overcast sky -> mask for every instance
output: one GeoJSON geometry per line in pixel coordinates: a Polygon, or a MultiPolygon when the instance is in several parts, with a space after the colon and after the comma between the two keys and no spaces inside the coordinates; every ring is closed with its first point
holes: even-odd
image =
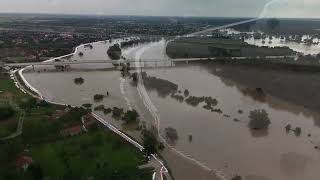
{"type": "Polygon", "coordinates": [[[166,16],[209,16],[248,17],[256,17],[261,15],[271,17],[296,17],[305,18],[307,17],[320,18],[320,0],[0,0],[0,12],[40,13],[56,13],[79,14],[124,15],[143,15],[166,16]]]}

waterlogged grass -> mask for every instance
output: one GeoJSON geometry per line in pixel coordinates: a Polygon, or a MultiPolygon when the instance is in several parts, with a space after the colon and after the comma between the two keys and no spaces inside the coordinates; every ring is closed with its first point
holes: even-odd
{"type": "Polygon", "coordinates": [[[37,163],[39,163],[42,168],[45,177],[50,177],[55,179],[64,177],[70,179],[79,179],[87,177],[95,177],[95,179],[138,179],[136,180],[151,179],[151,171],[146,169],[144,170],[139,170],[138,166],[143,164],[143,158],[142,153],[115,135],[108,131],[99,130],[97,131],[76,136],[50,144],[32,148],[31,153],[37,163]]]}

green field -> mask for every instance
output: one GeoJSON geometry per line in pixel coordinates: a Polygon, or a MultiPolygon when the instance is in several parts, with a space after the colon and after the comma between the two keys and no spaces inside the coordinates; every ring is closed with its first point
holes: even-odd
{"type": "Polygon", "coordinates": [[[143,156],[138,150],[122,141],[123,140],[109,132],[105,132],[102,130],[98,130],[98,131],[81,135],[63,140],[50,144],[42,145],[32,148],[31,151],[32,156],[37,163],[42,167],[44,176],[46,177],[72,179],[79,179],[92,176],[96,179],[124,179],[128,180],[133,179],[150,179],[150,170],[138,170],[138,166],[143,164],[143,156]]]}
{"type": "Polygon", "coordinates": [[[18,90],[11,79],[6,75],[0,75],[0,106],[8,106],[17,105],[13,107],[11,108],[15,109],[15,114],[13,117],[6,119],[0,119],[0,138],[2,138],[8,136],[12,133],[16,131],[17,125],[19,118],[20,113],[18,108],[16,106],[17,106],[25,101],[28,101],[29,99],[28,95],[25,94],[18,90]]]}

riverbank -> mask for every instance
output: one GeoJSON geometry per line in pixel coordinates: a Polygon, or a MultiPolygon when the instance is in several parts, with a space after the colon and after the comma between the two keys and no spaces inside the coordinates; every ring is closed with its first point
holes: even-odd
{"type": "MultiPolygon", "coordinates": [[[[130,104],[134,106],[139,112],[148,125],[156,129],[160,140],[165,144],[166,148],[161,152],[161,156],[166,160],[167,164],[173,175],[176,179],[180,179],[193,180],[193,179],[216,180],[227,179],[222,173],[214,169],[212,169],[207,166],[193,157],[189,155],[184,152],[177,149],[173,146],[169,145],[163,136],[163,134],[161,131],[161,120],[157,109],[151,100],[145,88],[143,81],[139,81],[138,85],[132,87],[130,79],[127,83],[126,89],[129,89],[129,93],[125,95],[129,99],[133,101],[130,104]]],[[[136,48],[126,53],[125,52],[126,57],[134,59],[148,58],[151,57],[165,61],[168,58],[165,53],[166,42],[161,42],[159,43],[154,43],[147,46],[136,47],[136,48]]],[[[135,64],[136,66],[140,66],[139,60],[135,64]]],[[[140,69],[137,69],[135,71],[139,73],[140,69]]]]}
{"type": "MultiPolygon", "coordinates": [[[[20,84],[23,84],[24,89],[28,92],[34,95],[41,100],[44,100],[49,103],[59,105],[67,106],[69,105],[64,103],[53,101],[54,100],[49,100],[34,87],[29,83],[25,77],[24,78],[23,71],[26,69],[20,69],[17,74],[20,81],[19,85],[20,84]]],[[[132,144],[140,150],[142,151],[144,148],[137,142],[132,138],[123,132],[118,129],[109,122],[103,118],[101,118],[101,116],[95,112],[91,113],[96,119],[96,120],[100,122],[116,134],[118,135],[128,142],[132,144]]],[[[160,168],[156,167],[154,169],[159,170],[157,174],[158,177],[161,174],[162,177],[162,173],[167,179],[171,178],[166,167],[165,167],[163,162],[158,158],[154,155],[153,154],[153,158],[156,162],[160,168]],[[160,170],[161,168],[161,172],[160,174],[160,170]]]]}
{"type": "MultiPolygon", "coordinates": [[[[14,80],[15,80],[15,84],[17,84],[19,89],[23,90],[22,94],[26,93],[29,94],[24,96],[32,96],[38,99],[41,102],[45,100],[41,98],[41,95],[39,95],[35,92],[31,92],[32,88],[28,87],[28,84],[24,83],[23,79],[25,79],[23,77],[19,77],[19,73],[15,73],[14,80]],[[19,85],[23,85],[22,87],[19,85]]],[[[34,150],[37,152],[33,152],[32,155],[38,163],[40,163],[41,167],[45,170],[47,170],[47,166],[44,164],[48,164],[50,161],[50,159],[53,154],[42,156],[47,153],[47,150],[43,149],[39,148],[41,149],[34,150]]],[[[139,145],[138,143],[131,139],[126,135],[118,130],[110,124],[108,123],[102,123],[105,125],[109,128],[113,135],[112,136],[120,136],[119,138],[117,137],[116,139],[122,139],[121,141],[126,143],[130,143],[134,144],[135,143],[139,145]]],[[[49,106],[56,106],[63,109],[67,107],[63,105],[64,104],[54,102],[49,102],[49,106]]],[[[94,138],[95,136],[94,134],[92,137],[90,132],[89,134],[85,135],[80,135],[79,137],[73,138],[74,140],[84,138],[84,137],[81,136],[89,136],[86,138],[94,138]]],[[[44,175],[50,175],[50,174],[55,177],[62,175],[63,171],[59,172],[61,173],[56,174],[56,173],[52,174],[50,173],[44,175]]],[[[141,148],[143,148],[141,145],[139,149],[129,151],[134,152],[139,151],[140,154],[142,158],[142,155],[141,148]]],[[[97,116],[93,113],[92,114],[97,120],[98,121],[102,121],[102,119],[97,116]]],[[[120,154],[125,149],[121,149],[119,145],[120,150],[116,153],[120,154]]],[[[143,176],[145,180],[145,178],[149,173],[146,171],[143,176]]],[[[131,174],[126,172],[122,172],[124,173],[120,176],[127,176],[124,174],[131,174]]],[[[97,147],[100,148],[109,148],[110,144],[108,147],[105,146],[101,147],[97,147]]],[[[30,121],[28,117],[28,121],[27,126],[29,127],[30,121]]],[[[141,176],[138,174],[131,177],[136,177],[141,176]]],[[[58,142],[53,145],[61,143],[57,141],[58,142]]],[[[126,157],[130,156],[126,153],[126,157]]],[[[134,163],[138,162],[135,159],[134,163]]],[[[52,169],[51,172],[52,172],[56,171],[52,169]]],[[[51,144],[47,146],[54,146],[51,144]]],[[[86,158],[84,155],[82,158],[86,158]]],[[[29,131],[25,133],[30,133],[29,131]]],[[[15,139],[11,141],[16,141],[15,139]]],[[[133,155],[132,153],[129,155],[133,155]]],[[[125,160],[126,162],[129,160],[125,160]]],[[[70,157],[67,158],[71,158],[71,155],[70,157]]],[[[119,159],[121,159],[120,156],[119,159]]],[[[130,163],[133,164],[133,162],[130,163]]],[[[166,173],[165,170],[164,173],[166,173]]],[[[45,142],[44,140],[43,143],[45,142]]],[[[130,147],[131,149],[131,144],[130,147]]],[[[111,154],[113,153],[108,153],[111,154]]]]}

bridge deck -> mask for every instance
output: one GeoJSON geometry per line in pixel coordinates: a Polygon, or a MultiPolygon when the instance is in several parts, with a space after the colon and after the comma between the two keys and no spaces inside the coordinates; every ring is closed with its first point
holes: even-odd
{"type": "MultiPolygon", "coordinates": [[[[38,62],[18,63],[13,63],[1,64],[2,66],[17,67],[33,66],[44,65],[48,65],[61,66],[79,64],[112,64],[128,63],[143,62],[178,62],[195,61],[199,61],[208,59],[213,60],[217,59],[221,59],[223,57],[210,57],[208,58],[192,58],[172,59],[143,59],[137,60],[133,59],[125,60],[99,60],[71,61],[58,61],[42,62],[38,62]]],[[[265,57],[255,57],[253,58],[276,59],[291,58],[295,58],[295,56],[267,56],[265,57]]],[[[224,57],[229,59],[231,58],[237,60],[246,59],[251,57],[224,57]]]]}

